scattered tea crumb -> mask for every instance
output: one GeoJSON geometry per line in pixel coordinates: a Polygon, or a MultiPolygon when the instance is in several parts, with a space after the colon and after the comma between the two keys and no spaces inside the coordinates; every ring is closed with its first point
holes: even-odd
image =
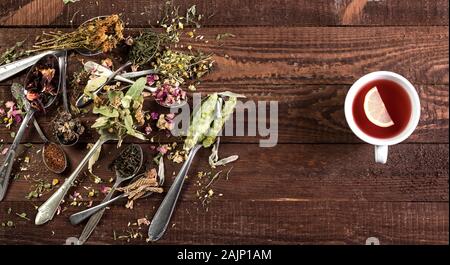
{"type": "Polygon", "coordinates": [[[16,215],[23,219],[28,220],[26,221],[30,221],[30,219],[28,218],[26,213],[19,213],[21,214],[17,213],[16,214],[16,215]]]}

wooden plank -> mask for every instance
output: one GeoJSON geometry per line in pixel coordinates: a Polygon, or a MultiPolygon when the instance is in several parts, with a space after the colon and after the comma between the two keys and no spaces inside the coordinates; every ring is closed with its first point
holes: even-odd
{"type": "MultiPolygon", "coordinates": [[[[184,14],[186,9],[195,4],[198,13],[205,15],[204,26],[267,26],[271,25],[288,26],[320,26],[355,25],[448,25],[448,1],[440,0],[411,0],[407,1],[397,0],[383,1],[349,0],[338,1],[320,0],[313,1],[301,0],[255,0],[245,1],[233,0],[221,1],[217,0],[207,1],[190,0],[186,1],[177,0],[173,2],[180,7],[180,13],[184,14]]],[[[5,26],[46,26],[51,25],[61,27],[65,26],[78,25],[88,18],[115,13],[122,13],[124,20],[131,26],[138,26],[155,25],[164,13],[164,1],[154,0],[112,1],[108,0],[85,0],[63,6],[60,0],[16,0],[0,2],[0,25],[5,26]]]]}
{"type": "MultiPolygon", "coordinates": [[[[280,144],[272,148],[261,148],[254,144],[222,144],[219,156],[224,157],[236,154],[240,157],[238,161],[227,166],[211,170],[207,162],[210,150],[200,150],[193,164],[181,200],[199,201],[196,194],[199,190],[197,172],[211,172],[212,176],[221,170],[221,174],[213,189],[216,194],[223,193],[223,199],[267,201],[442,201],[448,201],[448,144],[402,144],[391,147],[387,165],[375,164],[372,145],[336,144],[280,144]]],[[[41,153],[37,152],[41,145],[34,145],[29,149],[22,147],[17,157],[23,158],[29,156],[31,163],[16,162],[13,171],[17,177],[11,184],[5,201],[23,201],[31,189],[34,179],[42,179],[50,183],[53,178],[58,178],[62,184],[63,177],[69,175],[87,151],[83,146],[66,148],[71,167],[61,176],[49,173],[41,162],[41,153]]],[[[115,175],[108,167],[117,153],[116,144],[107,144],[104,148],[101,158],[93,172],[106,182],[97,186],[91,177],[86,177],[83,173],[79,177],[80,185],[70,193],[77,191],[81,193],[85,201],[102,199],[103,195],[89,199],[87,187],[98,189],[102,185],[112,185],[107,181],[115,175]]],[[[170,186],[181,165],[167,160],[165,164],[166,174],[165,188],[170,186]]],[[[149,169],[156,166],[151,162],[155,153],[148,145],[141,145],[146,156],[145,166],[149,169]]],[[[50,194],[38,199],[35,203],[44,201],[50,194]]]]}
{"type": "MultiPolygon", "coordinates": [[[[416,85],[423,84],[448,84],[448,57],[449,53],[448,38],[448,27],[325,27],[240,27],[236,28],[219,27],[198,30],[198,34],[203,34],[209,43],[184,40],[184,44],[192,43],[192,47],[215,54],[216,68],[204,81],[216,85],[227,84],[231,85],[278,84],[292,85],[305,84],[351,84],[364,74],[379,70],[387,70],[399,73],[416,85]],[[221,44],[215,40],[217,33],[232,32],[236,37],[227,39],[221,44]]],[[[2,50],[18,41],[28,39],[30,43],[35,38],[29,38],[41,33],[43,29],[14,29],[2,28],[0,32],[0,46],[2,50]]],[[[136,34],[139,29],[134,29],[131,34],[136,34]]]]}
{"type": "MultiPolygon", "coordinates": [[[[357,143],[361,142],[350,130],[345,120],[343,105],[349,86],[345,85],[249,85],[232,86],[227,84],[215,85],[202,84],[198,87],[198,91],[209,93],[220,91],[229,90],[244,94],[257,105],[258,101],[278,101],[278,143],[357,143]]],[[[448,86],[421,85],[417,87],[421,101],[422,112],[419,126],[411,137],[406,140],[411,143],[448,143],[448,129],[449,125],[448,108],[448,86]]],[[[46,135],[52,136],[52,120],[57,111],[57,106],[61,106],[62,102],[58,102],[54,108],[49,111],[47,115],[39,115],[38,120],[46,135]]],[[[90,129],[90,125],[95,121],[97,115],[87,114],[81,118],[87,129],[86,133],[81,139],[81,143],[94,142],[98,136],[94,130],[90,129]]],[[[245,136],[224,137],[223,142],[257,143],[264,137],[258,136],[251,136],[247,130],[245,136]]],[[[234,116],[234,127],[238,124],[252,124],[256,125],[260,117],[246,114],[243,121],[239,116],[234,116]]],[[[11,130],[0,125],[0,138],[9,144],[13,139],[10,135],[12,131],[17,131],[18,126],[14,126],[11,130]]],[[[21,142],[39,143],[41,141],[32,126],[21,142]]],[[[159,106],[152,99],[148,98],[145,103],[145,109],[165,113],[169,111],[159,106]]],[[[0,99],[6,101],[11,99],[10,87],[6,86],[0,86],[0,99]]],[[[163,136],[162,141],[173,141],[178,140],[173,138],[168,139],[163,136]]],[[[129,138],[126,142],[142,142],[133,138],[129,138]]],[[[268,114],[270,109],[268,104],[265,108],[268,114]]]]}
{"type": "MultiPolygon", "coordinates": [[[[156,244],[332,244],[365,244],[368,237],[377,237],[382,244],[448,244],[448,218],[449,208],[448,203],[406,202],[294,202],[290,201],[276,202],[268,202],[227,200],[214,202],[207,212],[197,204],[184,201],[179,204],[164,237],[156,244]]],[[[68,216],[76,211],[72,208],[63,213],[50,223],[39,227],[32,225],[34,207],[26,202],[1,202],[0,207],[0,221],[11,220],[15,223],[15,227],[0,227],[0,244],[65,244],[68,237],[79,237],[84,226],[72,226],[68,221],[68,216]],[[23,212],[30,213],[31,222],[24,220],[14,214],[23,212]],[[10,215],[7,214],[8,207],[12,209],[10,215]]],[[[126,239],[119,239],[119,236],[126,235],[132,229],[142,234],[142,238],[130,239],[131,244],[145,244],[148,228],[143,224],[140,229],[132,223],[146,215],[150,220],[159,202],[151,201],[142,201],[133,211],[114,205],[103,217],[87,244],[127,244],[126,239]],[[117,235],[114,241],[114,230],[117,235]]]]}

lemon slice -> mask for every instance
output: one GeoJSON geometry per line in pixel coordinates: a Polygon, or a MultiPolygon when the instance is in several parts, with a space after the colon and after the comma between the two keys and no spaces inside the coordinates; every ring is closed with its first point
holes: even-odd
{"type": "Polygon", "coordinates": [[[372,87],[368,92],[365,97],[364,102],[364,110],[366,115],[370,122],[380,127],[389,127],[395,125],[391,118],[379,93],[377,87],[372,87]]]}

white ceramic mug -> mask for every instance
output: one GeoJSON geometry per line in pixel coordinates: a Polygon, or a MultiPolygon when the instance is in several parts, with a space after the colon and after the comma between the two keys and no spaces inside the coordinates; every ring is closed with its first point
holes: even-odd
{"type": "Polygon", "coordinates": [[[385,164],[388,156],[388,146],[397,144],[403,141],[409,137],[418,125],[421,110],[419,97],[415,88],[407,79],[400,75],[389,71],[376,71],[368,74],[360,78],[352,85],[347,94],[344,107],[345,115],[348,125],[358,138],[366,142],[375,146],[375,162],[385,164]],[[393,137],[385,139],[376,138],[366,134],[356,125],[353,115],[352,107],[355,97],[360,89],[361,89],[368,83],[374,80],[380,80],[380,79],[393,81],[402,87],[407,93],[410,99],[411,105],[411,115],[408,124],[402,132],[393,137]]]}

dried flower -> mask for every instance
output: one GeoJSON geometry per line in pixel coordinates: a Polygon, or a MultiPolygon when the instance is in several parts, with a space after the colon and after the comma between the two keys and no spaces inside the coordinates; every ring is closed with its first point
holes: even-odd
{"type": "Polygon", "coordinates": [[[147,85],[152,86],[158,79],[159,81],[159,76],[155,74],[151,74],[147,76],[147,85]]]}
{"type": "Polygon", "coordinates": [[[170,81],[166,79],[163,84],[158,84],[156,92],[153,93],[155,100],[161,104],[168,105],[172,105],[176,103],[180,103],[182,101],[186,99],[186,92],[182,90],[179,86],[179,83],[171,84],[170,85],[170,81]]]}
{"type": "Polygon", "coordinates": [[[73,32],[65,33],[59,31],[55,32],[44,33],[43,40],[36,43],[33,47],[35,51],[57,49],[85,49],[91,51],[97,51],[108,52],[115,48],[120,41],[124,39],[123,34],[124,25],[119,16],[117,15],[110,15],[112,16],[98,18],[83,24],[74,31],[73,32]]]}
{"type": "Polygon", "coordinates": [[[174,125],[172,119],[173,121],[173,115],[167,114],[160,114],[159,119],[158,117],[157,125],[155,126],[161,130],[172,130],[174,125]]]}

